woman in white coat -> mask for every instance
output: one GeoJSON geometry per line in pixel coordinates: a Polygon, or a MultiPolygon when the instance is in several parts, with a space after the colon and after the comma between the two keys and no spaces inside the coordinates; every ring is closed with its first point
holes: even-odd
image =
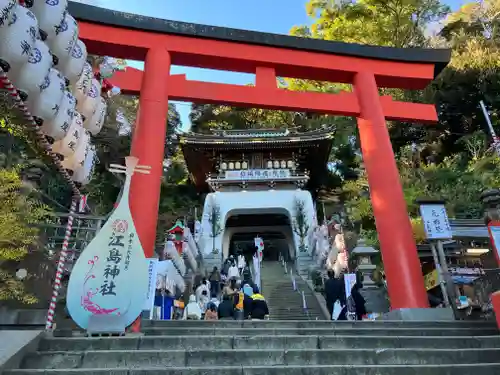
{"type": "Polygon", "coordinates": [[[191,296],[190,294],[189,302],[185,307],[183,315],[183,320],[201,320],[202,314],[202,313],[201,309],[196,299],[196,296],[192,294],[191,296]]]}

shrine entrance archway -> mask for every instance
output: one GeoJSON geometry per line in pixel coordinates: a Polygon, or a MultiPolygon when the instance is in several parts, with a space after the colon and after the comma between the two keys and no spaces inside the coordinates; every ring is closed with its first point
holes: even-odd
{"type": "Polygon", "coordinates": [[[274,241],[273,246],[281,251],[286,259],[294,259],[295,257],[298,240],[295,236],[292,229],[292,213],[283,208],[251,208],[249,209],[234,209],[229,211],[226,215],[225,225],[221,237],[221,246],[224,260],[233,251],[238,242],[249,244],[253,255],[254,247],[254,238],[258,236],[262,238],[265,244],[264,253],[272,251],[267,245],[271,245],[271,241],[274,241]]]}
{"type": "Polygon", "coordinates": [[[169,99],[201,103],[210,103],[304,112],[313,112],[356,117],[365,168],[367,173],[373,210],[376,222],[392,308],[426,308],[428,303],[418,255],[385,120],[398,120],[416,123],[435,123],[438,116],[433,105],[392,101],[392,97],[379,97],[379,87],[410,89],[424,89],[450,60],[450,50],[402,49],[350,44],[183,23],[128,14],[78,3],[70,2],[69,11],[79,22],[80,38],[85,42],[89,53],[145,61],[145,72],[130,70],[117,76],[113,83],[127,93],[140,93],[140,108],[134,132],[131,152],[141,163],[152,167],[150,175],[136,175],[132,183],[130,201],[133,218],[145,252],[149,257],[154,249],[169,99]],[[256,74],[256,87],[188,81],[185,76],[170,76],[171,64],[256,74]],[[277,87],[277,76],[353,84],[354,91],[331,94],[311,92],[292,92],[277,87]]]}

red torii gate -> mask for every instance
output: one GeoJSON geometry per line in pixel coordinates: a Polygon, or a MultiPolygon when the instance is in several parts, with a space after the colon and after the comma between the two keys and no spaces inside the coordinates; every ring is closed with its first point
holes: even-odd
{"type": "Polygon", "coordinates": [[[389,97],[380,97],[378,87],[410,89],[424,89],[450,60],[450,50],[402,49],[350,44],[191,24],[133,15],[76,3],[70,3],[69,12],[79,21],[80,37],[86,44],[89,53],[145,61],[144,72],[132,69],[116,76],[114,83],[126,93],[140,94],[140,108],[133,136],[131,153],[140,159],[141,163],[152,167],[151,174],[135,176],[132,184],[130,202],[135,225],[147,256],[151,256],[154,249],[169,99],[203,103],[212,103],[293,111],[305,111],[357,117],[364,164],[367,172],[373,209],[380,241],[392,308],[426,308],[428,304],[423,278],[392,147],[385,119],[432,124],[438,120],[434,105],[398,102],[389,97]],[[171,64],[256,74],[256,87],[189,81],[182,75],[170,75],[171,64]],[[346,83],[353,83],[354,93],[331,94],[307,92],[294,92],[277,88],[276,76],[346,83]]]}

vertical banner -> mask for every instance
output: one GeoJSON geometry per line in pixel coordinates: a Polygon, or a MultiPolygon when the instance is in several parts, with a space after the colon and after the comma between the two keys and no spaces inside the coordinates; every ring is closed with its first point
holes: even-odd
{"type": "Polygon", "coordinates": [[[255,238],[254,239],[254,244],[256,248],[257,246],[257,252],[260,263],[261,262],[263,258],[264,243],[261,237],[257,237],[255,238]]]}
{"type": "Polygon", "coordinates": [[[80,213],[84,213],[87,206],[87,195],[82,195],[80,199],[79,204],[78,212],[80,213]]]}
{"type": "Polygon", "coordinates": [[[157,268],[158,263],[158,259],[154,259],[146,259],[148,266],[148,283],[147,298],[144,304],[143,310],[150,311],[150,319],[152,319],[152,314],[154,307],[154,303],[156,287],[156,283],[158,267],[157,268]]]}
{"type": "Polygon", "coordinates": [[[356,274],[354,273],[344,274],[345,291],[346,293],[346,299],[350,297],[352,288],[356,283],[356,274]]]}

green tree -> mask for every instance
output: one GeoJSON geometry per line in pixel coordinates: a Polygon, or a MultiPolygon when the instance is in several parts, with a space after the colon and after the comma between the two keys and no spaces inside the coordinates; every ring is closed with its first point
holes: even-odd
{"type": "Polygon", "coordinates": [[[291,32],[293,35],[345,42],[400,47],[410,47],[421,46],[426,43],[425,33],[429,24],[440,20],[449,12],[449,8],[437,0],[371,0],[349,1],[309,0],[306,6],[308,15],[313,17],[314,21],[310,27],[304,26],[294,27],[291,32]]]}
{"type": "MultiPolygon", "coordinates": [[[[37,199],[27,195],[23,191],[23,183],[17,170],[13,169],[0,169],[0,267],[10,261],[18,261],[22,259],[31,251],[39,250],[39,242],[38,229],[33,226],[43,221],[48,213],[48,207],[40,203],[37,199]]],[[[22,281],[16,279],[15,275],[11,274],[5,269],[0,268],[0,300],[14,299],[27,303],[37,302],[34,297],[26,293],[22,281]]]]}

